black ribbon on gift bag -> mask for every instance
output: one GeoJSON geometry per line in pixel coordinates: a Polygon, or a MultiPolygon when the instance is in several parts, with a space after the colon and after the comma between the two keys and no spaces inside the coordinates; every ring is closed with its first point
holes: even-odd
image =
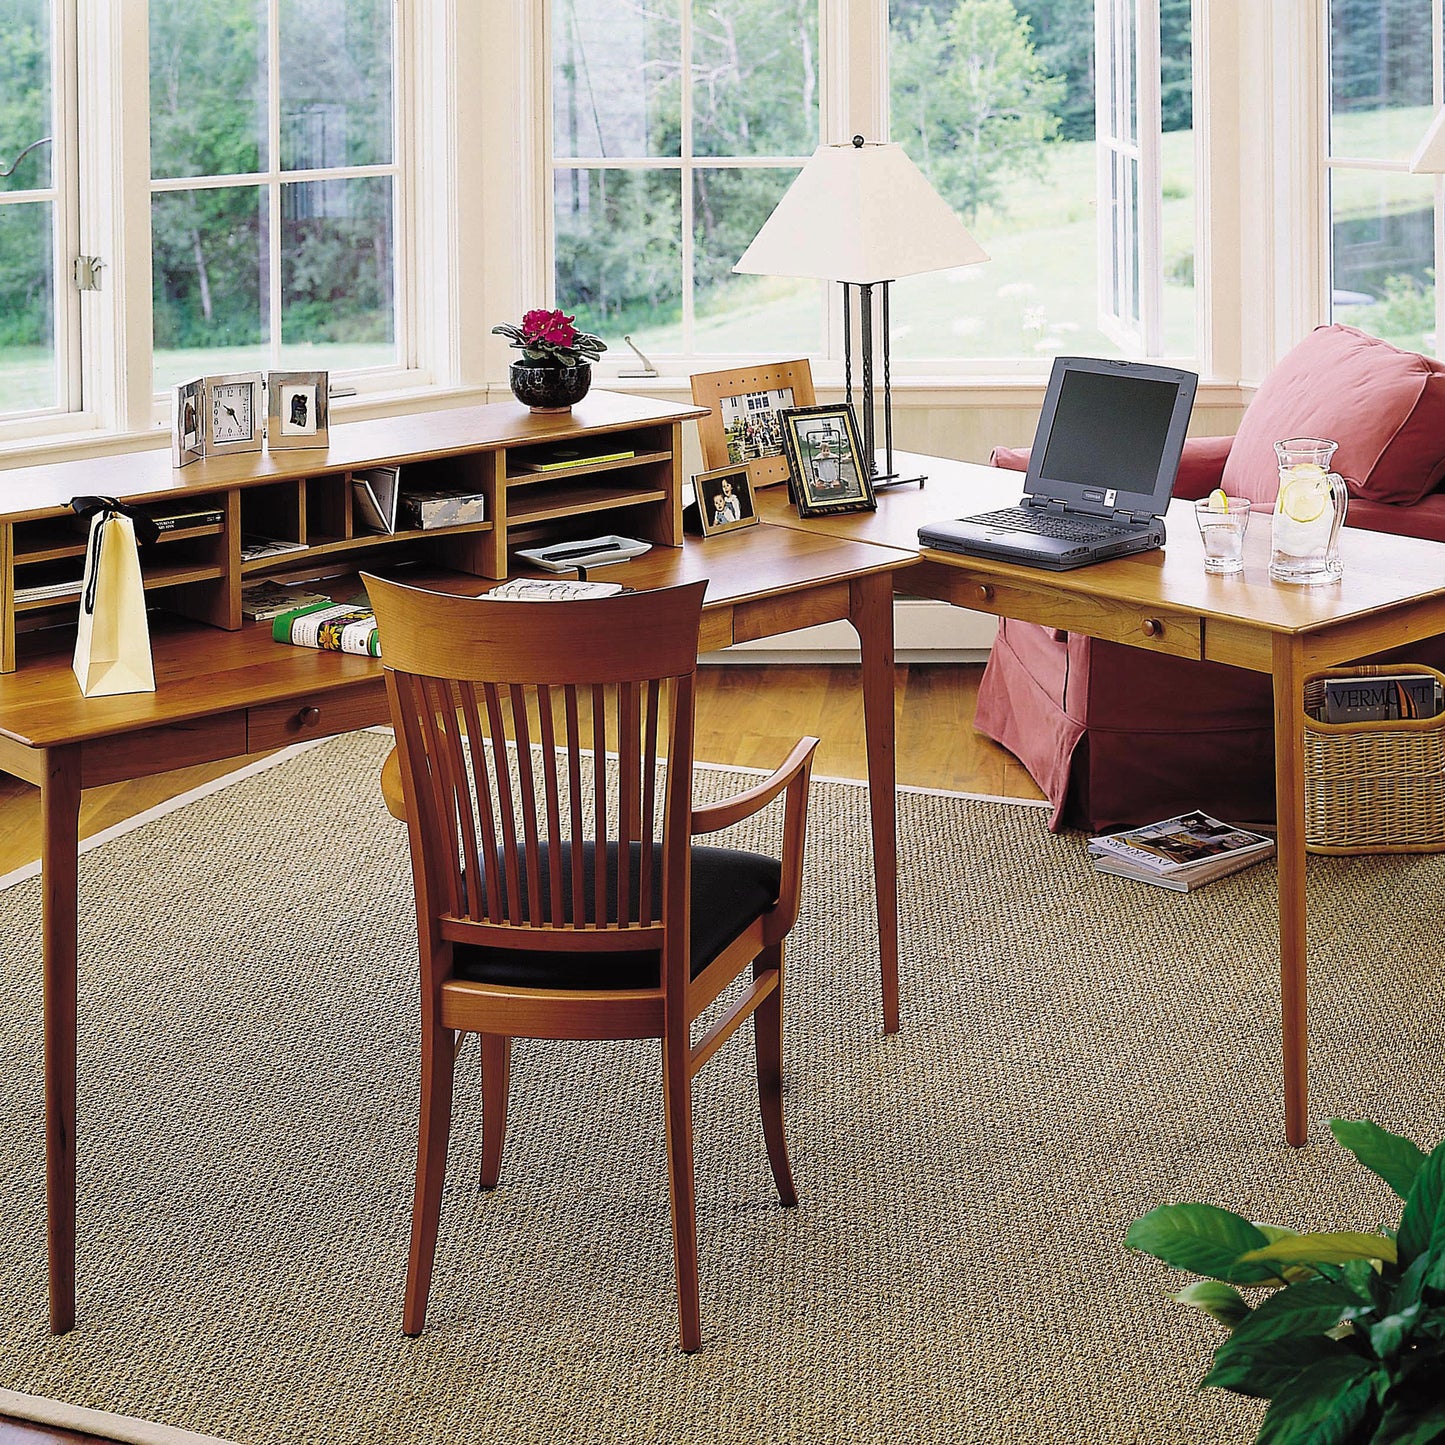
{"type": "MultiPolygon", "coordinates": [[[[80,518],[91,519],[98,513],[126,515],[132,521],[138,546],[144,546],[155,542],[159,535],[159,529],[151,517],[116,498],[101,496],[83,496],[72,498],[69,503],[71,510],[80,518]]],[[[103,528],[92,527],[89,542],[91,553],[87,560],[86,573],[90,580],[86,595],[82,599],[82,606],[87,613],[94,614],[94,592],[99,566],[99,554],[103,533],[103,528]]]]}

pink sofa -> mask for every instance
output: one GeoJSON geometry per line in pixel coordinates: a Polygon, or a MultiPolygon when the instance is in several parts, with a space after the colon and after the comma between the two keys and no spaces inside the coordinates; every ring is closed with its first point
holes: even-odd
{"type": "MultiPolygon", "coordinates": [[[[1272,700],[1270,678],[1219,664],[1190,661],[1008,620],[1002,624],[981,684],[975,727],[1017,755],[1054,806],[1051,826],[1099,829],[1135,825],[1195,807],[1232,821],[1270,821],[1274,814],[1272,700]]],[[[1395,348],[1348,326],[1321,327],[1286,356],[1260,387],[1234,437],[1187,440],[1174,495],[1194,499],[1217,487],[1271,507],[1278,487],[1273,440],[1308,434],[1339,440],[1334,464],[1351,490],[1347,525],[1445,541],[1445,364],[1395,348]]],[[[1445,669],[1445,637],[1413,649],[1409,659],[1445,669]]],[[[1029,452],[998,448],[993,464],[1023,470],[1029,452]]]]}

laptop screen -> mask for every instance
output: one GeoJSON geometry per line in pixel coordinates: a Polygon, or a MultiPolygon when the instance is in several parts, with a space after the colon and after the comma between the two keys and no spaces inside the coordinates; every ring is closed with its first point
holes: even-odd
{"type": "Polygon", "coordinates": [[[1030,460],[1027,488],[1029,493],[1095,509],[1116,509],[1160,515],[1167,510],[1197,384],[1194,373],[1148,364],[1090,358],[1056,358],[1030,460]]]}

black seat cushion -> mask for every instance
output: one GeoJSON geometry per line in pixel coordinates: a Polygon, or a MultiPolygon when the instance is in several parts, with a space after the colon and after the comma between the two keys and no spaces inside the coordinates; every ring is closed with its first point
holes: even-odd
{"type": "MultiPolygon", "coordinates": [[[[695,978],[721,951],[777,902],[781,881],[781,864],[774,858],[749,852],[710,847],[693,847],[691,872],[690,967],[695,978]]],[[[536,951],[457,944],[454,950],[454,976],[466,980],[518,987],[589,989],[656,988],[660,982],[660,957],[656,951],[606,953],[559,950],[536,951]]],[[[594,922],[595,845],[585,843],[583,861],[587,922],[594,922]]],[[[616,922],[615,898],[619,850],[615,843],[606,846],[609,922],[616,922]]],[[[641,843],[631,844],[630,894],[635,914],[640,890],[641,843]]],[[[653,899],[660,902],[662,861],[660,848],[652,848],[653,899]]],[[[539,846],[539,867],[544,884],[547,877],[548,844],[539,846]]],[[[563,880],[570,879],[570,843],[562,843],[563,880]]],[[[572,922],[570,891],[564,886],[564,919],[572,922]]],[[[550,897],[543,898],[543,920],[550,921],[550,897]]],[[[526,879],[519,880],[525,906],[526,879]]]]}

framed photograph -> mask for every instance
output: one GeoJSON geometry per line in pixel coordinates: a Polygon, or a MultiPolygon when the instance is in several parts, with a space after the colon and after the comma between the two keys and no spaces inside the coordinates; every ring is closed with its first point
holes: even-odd
{"type": "Polygon", "coordinates": [[[745,464],[753,489],[789,481],[789,470],[782,432],[782,412],[790,407],[812,407],[816,399],[808,360],[799,360],[692,375],[691,384],[694,404],[709,407],[709,414],[697,422],[703,460],[709,470],[745,464]]]}
{"type": "Polygon", "coordinates": [[[793,498],[801,517],[838,512],[876,510],[877,504],[869,468],[862,458],[856,421],[850,404],[793,408],[783,414],[784,436],[793,479],[793,498]]]}
{"type": "Polygon", "coordinates": [[[267,417],[267,444],[270,450],[325,448],[329,443],[329,377],[327,371],[314,372],[272,372],[267,375],[268,412],[267,417]]]}
{"type": "Polygon", "coordinates": [[[694,474],[693,485],[701,533],[706,537],[758,524],[759,520],[747,464],[737,464],[694,474]]]}
{"type": "Polygon", "coordinates": [[[172,462],[174,468],[180,468],[205,457],[202,404],[203,405],[204,378],[198,378],[173,387],[172,430],[172,462]]]}
{"type": "Polygon", "coordinates": [[[201,405],[204,453],[207,457],[261,451],[264,440],[264,423],[262,414],[263,378],[260,372],[219,375],[204,378],[201,405]]]}

